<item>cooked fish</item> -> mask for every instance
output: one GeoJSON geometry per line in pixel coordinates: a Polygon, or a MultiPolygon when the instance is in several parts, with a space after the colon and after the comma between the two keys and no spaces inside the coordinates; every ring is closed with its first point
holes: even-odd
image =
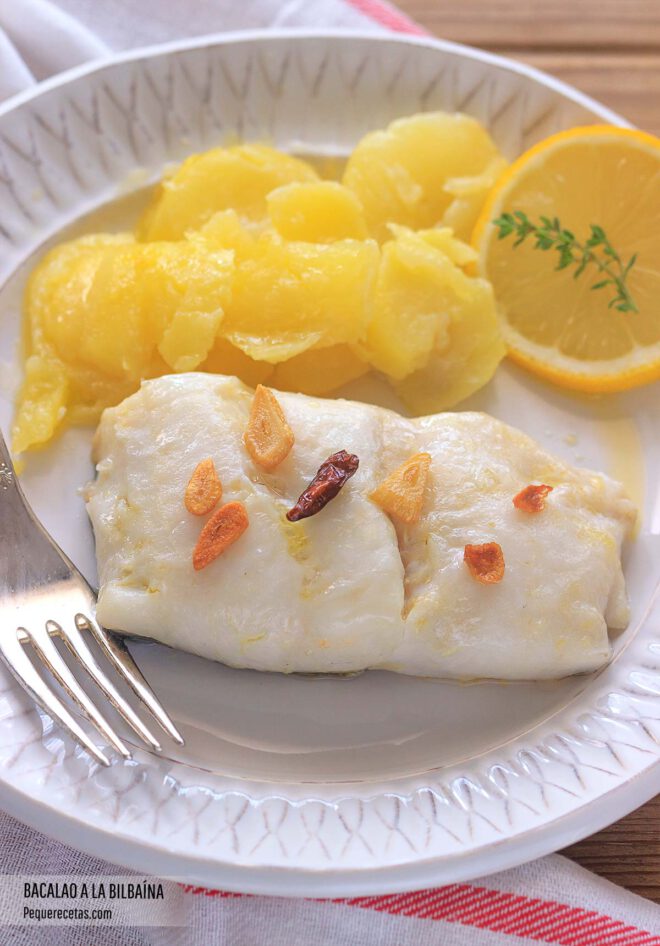
{"type": "Polygon", "coordinates": [[[629,614],[619,552],[636,513],[619,484],[600,474],[576,469],[543,451],[531,438],[484,414],[450,413],[410,420],[373,405],[276,393],[296,441],[277,469],[267,473],[253,461],[243,442],[254,392],[234,378],[198,373],[164,377],[144,383],[140,391],[104,413],[95,440],[96,479],[87,490],[87,507],[94,527],[100,582],[98,617],[105,626],[159,641],[236,667],[285,672],[343,672],[377,668],[424,676],[517,679],[550,678],[595,669],[610,657],[609,628],[624,628],[629,614]],[[185,510],[184,497],[192,471],[202,459],[212,458],[223,487],[222,503],[244,503],[250,526],[217,560],[199,572],[193,569],[191,557],[204,521],[185,510]],[[416,523],[404,524],[389,516],[368,496],[394,469],[421,450],[432,457],[421,514],[416,523]],[[320,514],[291,523],[285,516],[326,458],[340,449],[359,456],[359,469],[320,514]],[[466,544],[498,543],[504,557],[505,576],[494,585],[477,581],[463,560],[466,544]],[[514,507],[512,500],[527,484],[552,485],[543,511],[532,515],[514,507]]]}

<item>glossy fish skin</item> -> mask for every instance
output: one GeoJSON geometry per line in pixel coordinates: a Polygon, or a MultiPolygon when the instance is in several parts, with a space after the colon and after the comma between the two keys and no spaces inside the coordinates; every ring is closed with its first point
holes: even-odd
{"type": "Polygon", "coordinates": [[[373,405],[276,392],[296,441],[287,458],[270,474],[253,463],[242,442],[253,392],[237,379],[198,373],[169,376],[144,383],[141,390],[104,414],[94,443],[98,477],[87,489],[88,511],[95,530],[101,588],[97,616],[106,626],[146,636],[233,666],[284,672],[345,672],[377,667],[422,676],[518,679],[550,678],[597,668],[611,656],[606,626],[623,628],[629,619],[619,549],[635,513],[619,485],[602,475],[574,469],[540,449],[529,437],[486,415],[474,413],[443,414],[411,420],[373,405]],[[190,559],[202,522],[187,512],[182,499],[193,468],[203,458],[212,457],[223,485],[223,502],[243,502],[251,525],[238,541],[206,569],[194,573],[190,559]],[[384,477],[413,454],[424,451],[433,457],[421,518],[413,526],[396,524],[367,496],[384,477]],[[328,455],[343,449],[359,456],[359,469],[321,513],[299,522],[287,522],[286,514],[328,455]],[[463,562],[463,546],[493,541],[501,544],[507,565],[503,581],[489,587],[473,580],[463,562]],[[533,481],[554,486],[542,513],[531,515],[515,509],[511,499],[533,481]]]}

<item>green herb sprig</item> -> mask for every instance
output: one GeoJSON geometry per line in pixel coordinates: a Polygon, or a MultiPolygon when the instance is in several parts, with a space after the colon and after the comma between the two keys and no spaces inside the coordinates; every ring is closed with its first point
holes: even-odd
{"type": "Polygon", "coordinates": [[[540,224],[534,224],[523,211],[515,211],[511,213],[504,213],[492,222],[499,229],[498,240],[515,235],[514,247],[519,246],[530,237],[534,240],[534,249],[545,251],[555,249],[559,255],[556,269],[561,270],[575,264],[574,278],[578,278],[589,265],[594,265],[604,277],[590,287],[596,290],[611,286],[615,292],[607,307],[626,313],[639,311],[627,285],[627,278],[636,261],[636,253],[624,264],[620,256],[613,247],[602,227],[594,224],[590,225],[590,236],[583,242],[578,241],[571,231],[562,227],[558,218],[540,217],[540,224]]]}

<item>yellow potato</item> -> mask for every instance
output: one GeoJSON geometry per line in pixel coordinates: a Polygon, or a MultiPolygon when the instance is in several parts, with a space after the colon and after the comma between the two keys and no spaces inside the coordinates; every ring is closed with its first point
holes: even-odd
{"type": "Polygon", "coordinates": [[[456,238],[452,229],[448,227],[441,227],[415,231],[399,225],[390,225],[389,228],[394,238],[402,241],[406,238],[417,237],[430,246],[442,251],[453,263],[462,268],[468,268],[477,262],[478,255],[471,245],[456,238]]]}
{"type": "Polygon", "coordinates": [[[326,243],[344,239],[367,239],[368,233],[363,211],[359,201],[352,191],[338,183],[329,181],[288,184],[274,190],[267,197],[268,214],[273,227],[282,237],[291,240],[326,243]]]}
{"type": "Polygon", "coordinates": [[[78,247],[75,242],[54,250],[48,254],[32,275],[26,291],[26,307],[31,323],[33,344],[39,340],[65,363],[70,361],[84,368],[98,370],[110,377],[138,377],[149,360],[153,345],[149,340],[138,288],[139,276],[134,243],[115,245],[83,245],[78,247]]]}
{"type": "Polygon", "coordinates": [[[143,258],[142,290],[152,330],[159,339],[158,351],[170,368],[177,372],[195,370],[204,360],[210,351],[230,300],[234,273],[234,254],[230,251],[184,243],[171,244],[150,244],[142,248],[143,258]]]}
{"type": "Polygon", "coordinates": [[[359,142],[349,159],[342,182],[353,191],[362,203],[371,234],[381,241],[388,238],[387,223],[398,223],[417,229],[432,226],[440,222],[455,196],[444,189],[446,182],[457,177],[469,177],[481,174],[499,154],[496,146],[484,128],[474,119],[466,115],[438,112],[418,115],[394,121],[386,130],[369,133],[359,142]]]}
{"type": "Polygon", "coordinates": [[[180,240],[188,230],[200,228],[216,211],[233,209],[242,217],[255,221],[266,218],[266,195],[276,187],[295,181],[317,181],[316,172],[306,163],[265,145],[252,144],[225,148],[218,148],[189,157],[174,173],[160,184],[151,204],[138,226],[137,232],[139,240],[180,240]]]}
{"type": "Polygon", "coordinates": [[[371,296],[379,258],[378,246],[372,241],[343,240],[328,245],[299,242],[288,242],[264,233],[257,243],[254,255],[237,265],[232,298],[220,329],[221,335],[252,358],[276,364],[314,347],[325,347],[343,342],[354,343],[363,335],[371,315],[371,296]]]}
{"type": "Polygon", "coordinates": [[[254,360],[223,338],[217,338],[205,361],[200,366],[200,370],[212,373],[234,376],[238,377],[248,385],[255,387],[259,384],[269,383],[275,369],[271,364],[254,360]]]}
{"type": "Polygon", "coordinates": [[[233,257],[232,252],[184,242],[173,244],[137,244],[130,237],[84,239],[68,243],[50,252],[33,272],[26,288],[25,311],[29,326],[28,353],[25,382],[20,395],[14,443],[16,451],[48,438],[64,418],[77,422],[96,419],[103,408],[118,402],[138,387],[141,379],[170,371],[192,370],[204,361],[212,347],[231,292],[233,257]]]}
{"type": "Polygon", "coordinates": [[[51,330],[56,337],[56,349],[59,344],[66,356],[77,349],[80,327],[76,320],[76,311],[80,298],[87,292],[97,268],[103,248],[135,244],[134,237],[130,234],[88,236],[61,245],[47,253],[32,272],[27,283],[24,302],[24,312],[30,335],[34,341],[42,340],[45,332],[51,330]]]}
{"type": "Polygon", "coordinates": [[[47,441],[63,423],[94,423],[104,408],[120,402],[145,379],[176,371],[200,370],[236,375],[251,386],[261,383],[314,395],[327,395],[374,367],[385,373],[410,408],[417,412],[441,410],[461,400],[488,381],[503,353],[489,284],[467,274],[475,264],[475,252],[462,240],[505,161],[482,126],[466,116],[435,113],[403,119],[361,141],[345,166],[343,181],[321,180],[313,166],[264,145],[247,144],[191,156],[159,186],[136,234],[99,234],[63,244],[45,256],[31,275],[25,295],[26,366],[13,433],[17,452],[47,441]]]}
{"type": "Polygon", "coordinates": [[[52,252],[35,272],[29,285],[26,302],[33,326],[42,328],[44,340],[64,362],[98,370],[108,378],[140,380],[144,376],[156,346],[173,370],[191,370],[205,358],[211,347],[231,289],[233,260],[231,252],[203,250],[190,243],[85,247],[77,261],[70,246],[52,252]],[[51,267],[60,272],[59,252],[65,254],[68,267],[60,281],[52,276],[51,267]],[[50,289],[45,294],[41,285],[41,272],[50,289]]]}
{"type": "Polygon", "coordinates": [[[347,383],[360,377],[369,371],[369,365],[362,359],[345,343],[324,348],[309,350],[275,366],[274,373],[269,383],[281,390],[318,396],[326,395],[347,383]]]}
{"type": "Polygon", "coordinates": [[[453,267],[444,255],[411,233],[384,244],[376,287],[373,316],[362,351],[373,366],[393,378],[401,379],[425,365],[438,339],[445,339],[449,318],[446,309],[445,289],[448,269],[453,267]]]}
{"type": "Polygon", "coordinates": [[[241,220],[234,209],[216,212],[198,231],[191,231],[185,236],[188,241],[197,244],[209,245],[216,248],[233,250],[236,261],[253,256],[255,251],[257,237],[262,228],[258,229],[241,220]]]}
{"type": "Polygon", "coordinates": [[[65,415],[68,392],[66,372],[57,359],[51,359],[38,355],[33,355],[26,360],[24,377],[18,398],[19,407],[12,428],[12,445],[15,452],[20,453],[31,447],[46,443],[53,435],[65,415]]]}
{"type": "Polygon", "coordinates": [[[444,190],[454,198],[444,212],[441,222],[445,225],[452,228],[456,235],[465,241],[470,239],[478,217],[488,194],[509,163],[499,154],[487,166],[482,173],[475,176],[450,178],[444,185],[444,190]]]}
{"type": "MultiPolygon", "coordinates": [[[[485,385],[491,378],[505,354],[505,348],[499,328],[492,288],[486,280],[469,276],[453,263],[442,250],[433,248],[439,270],[444,270],[438,301],[448,319],[447,327],[436,336],[436,341],[425,365],[402,380],[393,382],[395,389],[408,409],[415,414],[427,414],[449,409],[485,385]]],[[[428,243],[423,236],[415,236],[421,241],[428,243]]]]}

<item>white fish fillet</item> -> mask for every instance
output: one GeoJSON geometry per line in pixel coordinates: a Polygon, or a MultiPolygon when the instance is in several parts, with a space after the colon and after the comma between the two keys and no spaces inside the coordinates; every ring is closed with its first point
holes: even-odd
{"type": "Polygon", "coordinates": [[[603,475],[573,468],[543,451],[528,437],[483,413],[450,413],[411,420],[372,405],[277,393],[297,441],[287,459],[270,475],[255,466],[242,443],[253,392],[236,379],[199,373],[165,377],[144,383],[140,391],[103,414],[94,444],[98,476],[88,488],[87,507],[94,527],[101,587],[97,615],[105,626],[159,641],[233,666],[272,671],[343,672],[375,667],[423,676],[516,679],[550,678],[593,669],[609,660],[608,629],[626,626],[628,610],[620,556],[621,544],[636,514],[619,485],[603,475]],[[212,456],[224,487],[222,502],[243,501],[251,522],[245,534],[217,560],[199,573],[192,570],[191,555],[204,520],[189,514],[182,503],[186,484],[198,461],[212,456]],[[423,449],[433,457],[421,520],[413,526],[395,528],[388,515],[366,497],[372,488],[410,455],[423,449]],[[327,456],[341,448],[359,455],[360,470],[320,514],[293,524],[284,516],[327,456]],[[507,563],[504,579],[496,586],[477,583],[462,561],[465,544],[500,543],[507,563]],[[526,514],[512,507],[512,496],[531,482],[554,486],[541,514],[526,514]]]}

